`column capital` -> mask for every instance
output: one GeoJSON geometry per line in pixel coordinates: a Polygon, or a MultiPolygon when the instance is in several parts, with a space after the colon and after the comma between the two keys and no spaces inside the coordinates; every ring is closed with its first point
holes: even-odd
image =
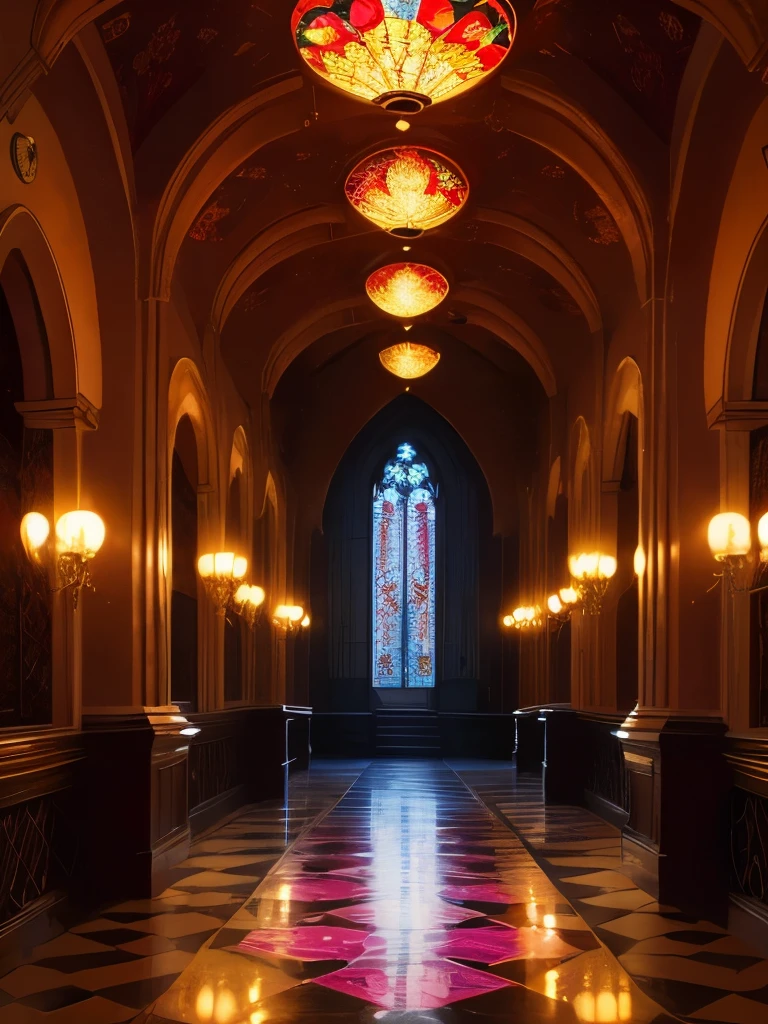
{"type": "Polygon", "coordinates": [[[71,398],[56,398],[38,401],[22,401],[15,404],[16,409],[23,416],[25,428],[33,429],[50,429],[75,428],[81,430],[94,430],[99,427],[100,411],[84,396],[79,394],[71,398]]]}
{"type": "Polygon", "coordinates": [[[707,414],[708,427],[731,431],[752,431],[768,425],[768,401],[725,401],[721,399],[707,414]]]}

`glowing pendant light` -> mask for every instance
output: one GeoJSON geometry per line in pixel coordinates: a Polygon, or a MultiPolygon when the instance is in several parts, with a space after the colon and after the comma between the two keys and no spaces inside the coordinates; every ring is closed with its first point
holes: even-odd
{"type": "Polygon", "coordinates": [[[431,104],[465,91],[493,71],[508,54],[514,37],[515,17],[505,0],[379,0],[299,0],[292,17],[292,28],[301,56],[314,71],[336,87],[398,113],[414,113],[431,104]]]}
{"type": "Polygon", "coordinates": [[[440,354],[427,346],[416,343],[405,342],[390,347],[379,353],[379,358],[384,368],[397,377],[404,379],[414,379],[422,377],[434,369],[440,359],[440,354]]]}
{"type": "Polygon", "coordinates": [[[399,263],[386,266],[370,275],[366,283],[366,290],[369,297],[380,309],[396,317],[410,318],[427,313],[439,305],[447,296],[449,289],[448,281],[437,271],[430,267],[421,264],[399,263]]]}
{"type": "Polygon", "coordinates": [[[385,150],[375,154],[358,164],[348,178],[345,187],[346,196],[354,208],[373,223],[399,237],[414,237],[451,219],[463,207],[468,195],[468,185],[463,174],[444,157],[429,150],[403,147],[385,150]]]}

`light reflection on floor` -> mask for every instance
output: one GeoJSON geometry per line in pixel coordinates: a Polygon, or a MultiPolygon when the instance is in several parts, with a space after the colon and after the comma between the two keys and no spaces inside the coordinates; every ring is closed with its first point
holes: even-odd
{"type": "Polygon", "coordinates": [[[156,1004],[151,1021],[180,1021],[189,1024],[342,1024],[375,1020],[395,1024],[458,1024],[487,1021],[549,1021],[559,1024],[645,1024],[666,1019],[658,1005],[647,999],[542,872],[517,837],[476,802],[453,773],[440,763],[374,763],[336,807],[299,839],[251,897],[156,1004]]]}

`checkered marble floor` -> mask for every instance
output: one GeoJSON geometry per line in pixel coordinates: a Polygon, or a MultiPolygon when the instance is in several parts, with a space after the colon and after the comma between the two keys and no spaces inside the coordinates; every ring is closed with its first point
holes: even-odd
{"type": "Polygon", "coordinates": [[[544,805],[541,776],[517,776],[512,765],[458,761],[449,763],[489,809],[517,831],[553,883],[598,938],[647,996],[681,1019],[693,1022],[726,1022],[730,1024],[768,1024],[768,961],[716,925],[687,916],[671,906],[661,906],[621,872],[620,832],[583,808],[544,805]]]}
{"type": "Polygon", "coordinates": [[[677,1020],[641,991],[540,867],[515,833],[476,799],[458,776],[441,762],[374,761],[334,809],[303,834],[271,872],[140,1020],[146,1024],[372,1024],[381,1020],[389,1024],[575,1024],[580,1021],[661,1024],[677,1020]]]}
{"type": "Polygon", "coordinates": [[[369,762],[315,762],[310,772],[297,773],[289,783],[288,801],[256,804],[193,844],[189,858],[174,870],[171,886],[157,898],[127,902],[113,906],[35,950],[28,962],[0,979],[0,1024],[115,1024],[136,1019],[137,1014],[165,992],[194,960],[196,954],[242,905],[299,834],[335,804],[369,762]]]}

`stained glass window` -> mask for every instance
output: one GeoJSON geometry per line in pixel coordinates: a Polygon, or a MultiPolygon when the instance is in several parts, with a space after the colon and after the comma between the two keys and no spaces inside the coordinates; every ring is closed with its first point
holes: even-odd
{"type": "Polygon", "coordinates": [[[373,498],[373,685],[381,688],[435,687],[435,563],[436,493],[429,470],[412,445],[404,443],[398,447],[396,457],[387,463],[373,498]]]}

